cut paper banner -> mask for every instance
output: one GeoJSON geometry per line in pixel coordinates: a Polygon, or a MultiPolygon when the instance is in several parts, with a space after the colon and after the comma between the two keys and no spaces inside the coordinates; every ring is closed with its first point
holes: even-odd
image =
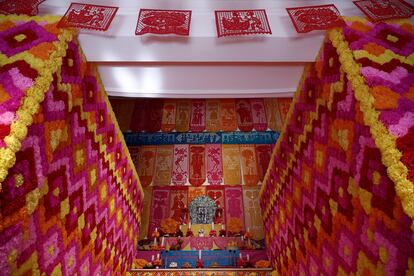
{"type": "Polygon", "coordinates": [[[264,234],[263,223],[261,213],[262,213],[259,202],[259,194],[260,186],[255,187],[243,187],[243,201],[246,227],[252,234],[254,239],[260,240],[264,238],[264,234]]]}
{"type": "Polygon", "coordinates": [[[242,183],[241,176],[241,169],[239,151],[239,145],[224,144],[223,146],[222,144],[223,165],[224,185],[239,185],[242,183]]]}
{"type": "Polygon", "coordinates": [[[176,131],[179,132],[185,132],[189,131],[190,120],[191,108],[191,100],[178,100],[177,102],[176,123],[176,131]]]}
{"type": "Polygon", "coordinates": [[[165,100],[164,103],[163,107],[163,111],[161,127],[161,131],[166,132],[170,132],[175,129],[176,115],[176,101],[174,100],[165,100]]]}
{"type": "Polygon", "coordinates": [[[206,130],[210,132],[216,132],[221,130],[220,117],[220,101],[218,100],[206,100],[206,130]]]}
{"type": "Polygon", "coordinates": [[[206,113],[205,106],[205,100],[193,100],[192,103],[191,115],[190,126],[190,130],[193,132],[200,132],[204,131],[205,127],[205,117],[206,113]]]}
{"type": "Polygon", "coordinates": [[[218,37],[227,36],[243,35],[254,34],[272,34],[265,10],[261,9],[262,10],[223,10],[215,11],[216,24],[217,32],[218,37]]]}
{"type": "Polygon", "coordinates": [[[315,30],[324,30],[335,27],[342,26],[344,23],[337,8],[332,3],[327,5],[312,6],[300,7],[288,8],[286,9],[290,17],[295,28],[298,33],[306,33],[315,30]]]}
{"type": "Polygon", "coordinates": [[[280,117],[283,125],[286,119],[286,117],[288,113],[292,100],[291,98],[278,98],[277,101],[280,117]]]}
{"type": "Polygon", "coordinates": [[[188,163],[189,155],[189,145],[175,145],[174,148],[174,158],[172,174],[172,185],[184,185],[187,183],[189,166],[189,161],[188,163]]]}
{"type": "MultiPolygon", "coordinates": [[[[149,104],[148,100],[144,99],[136,99],[135,102],[131,120],[130,123],[130,127],[131,131],[136,132],[140,132],[145,131],[148,118],[147,116],[148,112],[148,104],[149,104]]],[[[121,101],[124,102],[126,101],[121,101]]]]}
{"type": "Polygon", "coordinates": [[[137,172],[141,181],[142,186],[147,187],[145,186],[149,186],[152,182],[154,175],[154,170],[156,157],[157,147],[155,146],[141,146],[139,150],[137,172]]]}
{"type": "Polygon", "coordinates": [[[265,98],[264,101],[266,112],[266,116],[268,121],[268,125],[270,129],[276,131],[280,131],[282,127],[282,123],[279,112],[277,104],[276,99],[270,98],[265,98]]]}
{"type": "Polygon", "coordinates": [[[68,9],[65,14],[62,18],[58,25],[60,27],[72,27],[84,29],[90,29],[100,31],[106,31],[109,27],[118,9],[118,7],[96,5],[91,4],[77,3],[72,3],[68,9]]]}
{"type": "Polygon", "coordinates": [[[206,147],[206,151],[207,157],[206,155],[207,163],[207,180],[210,185],[217,185],[222,184],[223,178],[222,157],[221,149],[221,145],[219,144],[207,144],[206,147]]]}
{"type": "Polygon", "coordinates": [[[238,128],[242,131],[248,132],[253,130],[253,126],[252,116],[250,102],[248,99],[239,99],[236,100],[236,104],[237,118],[238,128]]]}
{"type": "Polygon", "coordinates": [[[205,181],[206,177],[205,162],[205,145],[190,145],[190,162],[189,160],[190,168],[190,176],[189,181],[191,185],[197,187],[197,186],[201,186],[205,181]]]}
{"type": "Polygon", "coordinates": [[[259,178],[257,170],[257,166],[256,159],[255,149],[254,145],[240,145],[240,150],[241,160],[243,172],[243,176],[244,184],[248,186],[254,186],[258,184],[259,178]]]}
{"type": "Polygon", "coordinates": [[[236,131],[237,129],[237,118],[235,104],[235,100],[233,99],[224,99],[220,100],[220,111],[221,125],[221,129],[224,131],[236,131]]]}
{"type": "Polygon", "coordinates": [[[163,100],[159,99],[155,99],[148,102],[150,103],[147,105],[148,111],[148,115],[146,118],[146,130],[149,132],[156,132],[160,130],[162,121],[163,111],[163,100]]]}
{"type": "Polygon", "coordinates": [[[170,204],[169,206],[170,198],[170,187],[153,187],[152,198],[150,213],[150,220],[148,232],[150,235],[154,231],[156,227],[159,228],[162,220],[168,218],[170,215],[170,204]]]}
{"type": "Polygon", "coordinates": [[[240,220],[243,230],[245,224],[244,219],[243,196],[242,187],[240,186],[236,186],[232,187],[228,186],[224,188],[225,192],[226,215],[226,227],[230,226],[229,225],[229,221],[233,218],[240,220]]]}
{"type": "Polygon", "coordinates": [[[188,221],[188,188],[186,187],[175,187],[170,190],[170,213],[169,217],[170,217],[174,219],[180,224],[186,224],[188,221]]]}
{"type": "Polygon", "coordinates": [[[262,182],[265,175],[270,161],[272,150],[272,146],[270,145],[256,145],[256,157],[258,172],[259,178],[262,182]]]}
{"type": "Polygon", "coordinates": [[[154,186],[161,186],[170,185],[171,179],[172,170],[173,154],[173,150],[174,146],[172,145],[161,145],[157,147],[156,158],[155,169],[154,186]]]}
{"type": "Polygon", "coordinates": [[[267,119],[263,99],[251,99],[250,101],[252,114],[253,124],[253,126],[256,131],[266,131],[268,127],[267,119]]]}
{"type": "Polygon", "coordinates": [[[141,35],[149,33],[158,34],[172,34],[188,36],[189,35],[191,18],[191,10],[169,10],[147,9],[140,9],[135,34],[137,35],[141,35]]]}
{"type": "Polygon", "coordinates": [[[18,15],[23,14],[31,16],[34,16],[38,14],[38,7],[41,3],[45,1],[46,0],[5,0],[1,2],[0,3],[0,14],[16,14],[18,15]]]}
{"type": "Polygon", "coordinates": [[[191,203],[191,201],[197,197],[201,196],[206,195],[206,186],[196,187],[194,187],[190,186],[189,188],[188,186],[188,202],[191,203]]]}
{"type": "Polygon", "coordinates": [[[211,186],[211,185],[206,187],[206,191],[207,195],[208,196],[216,202],[216,211],[214,217],[214,223],[218,224],[220,223],[221,224],[225,223],[225,209],[224,186],[211,186]]]}
{"type": "Polygon", "coordinates": [[[364,0],[360,1],[352,1],[371,21],[375,22],[384,20],[404,18],[409,18],[414,14],[414,10],[413,6],[403,1],[399,0],[364,0]]]}

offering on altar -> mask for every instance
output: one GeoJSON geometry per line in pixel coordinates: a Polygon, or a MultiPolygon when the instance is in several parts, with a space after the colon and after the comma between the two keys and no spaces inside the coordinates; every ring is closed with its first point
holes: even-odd
{"type": "Polygon", "coordinates": [[[157,259],[153,261],[152,265],[153,263],[153,267],[154,266],[157,268],[161,267],[162,263],[158,256],[157,255],[157,259]]]}
{"type": "Polygon", "coordinates": [[[213,229],[214,230],[210,230],[209,235],[211,237],[216,237],[217,235],[217,231],[213,229]]]}
{"type": "Polygon", "coordinates": [[[196,268],[204,268],[204,263],[202,259],[198,259],[196,263],[196,268]]]}
{"type": "Polygon", "coordinates": [[[153,239],[154,237],[154,241],[156,241],[156,239],[160,237],[160,231],[159,233],[158,228],[155,228],[155,229],[152,233],[151,235],[153,239]]]}
{"type": "Polygon", "coordinates": [[[253,235],[252,234],[249,230],[248,228],[244,235],[244,239],[248,240],[252,239],[253,235]]]}
{"type": "Polygon", "coordinates": [[[191,264],[189,262],[185,262],[182,267],[185,268],[192,268],[191,264]]]}
{"type": "Polygon", "coordinates": [[[226,237],[226,233],[227,234],[223,223],[221,226],[221,230],[219,232],[219,236],[222,237],[226,237]]]}
{"type": "Polygon", "coordinates": [[[200,229],[198,232],[198,236],[200,237],[204,237],[205,236],[205,232],[204,229],[200,229]]]}
{"type": "Polygon", "coordinates": [[[239,248],[236,241],[231,241],[226,245],[226,249],[229,250],[238,250],[239,248]]]}
{"type": "Polygon", "coordinates": [[[141,269],[145,267],[148,263],[149,262],[144,259],[134,259],[132,266],[132,268],[139,269],[141,269]]]}
{"type": "Polygon", "coordinates": [[[256,262],[255,265],[256,268],[266,268],[270,267],[270,262],[267,260],[260,260],[256,262]]]}
{"type": "Polygon", "coordinates": [[[234,236],[240,234],[240,233],[242,229],[242,224],[239,218],[231,217],[233,218],[230,218],[228,223],[227,224],[227,229],[229,234],[234,236]]]}
{"type": "Polygon", "coordinates": [[[169,235],[173,235],[177,232],[178,228],[178,223],[175,219],[171,218],[167,218],[163,220],[162,219],[161,225],[161,229],[163,232],[164,233],[169,235]]]}
{"type": "Polygon", "coordinates": [[[213,268],[217,268],[221,266],[216,262],[213,262],[211,266],[209,267],[213,268]]]}
{"type": "Polygon", "coordinates": [[[170,268],[177,268],[178,266],[177,262],[171,262],[169,265],[170,268]]]}
{"type": "Polygon", "coordinates": [[[177,237],[183,237],[184,236],[182,230],[181,229],[181,225],[179,225],[179,229],[177,231],[175,235],[177,237]]]}

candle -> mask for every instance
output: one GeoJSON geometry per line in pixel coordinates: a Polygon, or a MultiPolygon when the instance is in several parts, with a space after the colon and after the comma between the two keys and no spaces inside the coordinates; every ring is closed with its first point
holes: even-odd
{"type": "Polygon", "coordinates": [[[160,254],[158,252],[157,257],[158,260],[160,258],[160,254]]]}
{"type": "Polygon", "coordinates": [[[182,225],[179,225],[179,229],[181,232],[182,226],[182,225]]]}
{"type": "Polygon", "coordinates": [[[243,242],[244,240],[244,236],[242,234],[241,239],[243,242]]]}
{"type": "Polygon", "coordinates": [[[247,254],[247,261],[249,261],[249,254],[247,254]]]}
{"type": "Polygon", "coordinates": [[[157,240],[155,236],[154,239],[154,245],[157,245],[157,240]]]}
{"type": "Polygon", "coordinates": [[[242,253],[239,253],[239,258],[242,259],[242,253]]]}
{"type": "Polygon", "coordinates": [[[156,226],[155,231],[156,232],[158,232],[158,228],[156,226]]]}
{"type": "Polygon", "coordinates": [[[212,230],[214,230],[214,222],[212,222],[211,226],[212,224],[212,230]]]}
{"type": "Polygon", "coordinates": [[[147,240],[147,235],[145,235],[144,239],[147,240]]]}
{"type": "Polygon", "coordinates": [[[162,237],[161,246],[163,247],[165,244],[165,237],[162,237]]]}
{"type": "Polygon", "coordinates": [[[154,259],[154,255],[151,256],[151,260],[153,263],[154,259]]]}
{"type": "Polygon", "coordinates": [[[201,250],[199,250],[199,259],[201,259],[201,250]]]}
{"type": "Polygon", "coordinates": [[[247,232],[251,232],[249,230],[249,227],[247,227],[247,232]]]}
{"type": "Polygon", "coordinates": [[[222,224],[221,225],[221,229],[224,230],[224,226],[226,225],[222,224]]]}
{"type": "Polygon", "coordinates": [[[191,222],[189,222],[188,227],[188,229],[191,229],[191,222]]]}

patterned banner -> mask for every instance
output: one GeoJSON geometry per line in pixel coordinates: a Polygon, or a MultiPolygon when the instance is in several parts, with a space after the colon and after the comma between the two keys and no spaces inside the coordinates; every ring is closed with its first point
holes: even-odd
{"type": "Polygon", "coordinates": [[[148,233],[151,234],[157,226],[159,228],[162,220],[168,218],[170,214],[169,204],[170,196],[170,188],[168,187],[162,188],[164,187],[153,187],[152,198],[150,213],[150,220],[148,233]]]}
{"type": "Polygon", "coordinates": [[[173,156],[173,150],[174,146],[170,145],[161,145],[157,147],[156,160],[155,169],[154,186],[161,186],[170,185],[171,179],[172,166],[173,156]]]}
{"type": "Polygon", "coordinates": [[[268,99],[264,99],[265,106],[267,119],[268,121],[269,128],[275,131],[280,131],[282,128],[282,121],[280,115],[279,109],[278,108],[277,99],[270,98],[268,99]]]}
{"type": "Polygon", "coordinates": [[[141,181],[142,186],[146,187],[150,185],[153,180],[156,155],[157,147],[155,146],[142,146],[139,150],[137,172],[141,181]]]}
{"type": "Polygon", "coordinates": [[[237,130],[237,118],[235,104],[235,100],[233,99],[223,99],[221,100],[220,101],[220,107],[221,129],[224,131],[233,131],[237,130]]]}
{"type": "Polygon", "coordinates": [[[270,145],[256,145],[256,157],[258,172],[259,177],[260,181],[263,181],[263,179],[266,173],[267,168],[268,168],[272,152],[272,146],[270,145]]]}
{"type": "Polygon", "coordinates": [[[245,215],[246,231],[248,227],[250,231],[253,235],[253,238],[259,240],[264,238],[264,233],[262,217],[259,202],[259,194],[260,186],[255,187],[243,187],[243,193],[244,213],[245,215]]]}
{"type": "Polygon", "coordinates": [[[174,219],[181,224],[186,224],[188,221],[188,188],[186,187],[175,187],[170,189],[170,217],[174,219]]]}
{"type": "Polygon", "coordinates": [[[251,99],[250,102],[252,110],[253,126],[256,131],[266,131],[268,127],[268,126],[264,104],[263,99],[251,99]]]}
{"type": "Polygon", "coordinates": [[[193,100],[192,103],[191,117],[190,124],[190,130],[193,132],[200,132],[204,131],[205,127],[205,117],[206,113],[205,104],[205,100],[193,100]]]}
{"type": "Polygon", "coordinates": [[[207,163],[207,175],[208,183],[212,185],[217,185],[222,184],[223,178],[222,156],[221,151],[221,145],[219,144],[207,144],[206,147],[207,157],[206,155],[207,163]]]}
{"type": "Polygon", "coordinates": [[[175,129],[176,113],[176,101],[174,100],[165,100],[164,103],[163,107],[163,111],[161,127],[161,131],[166,132],[170,132],[175,129]]]}
{"type": "Polygon", "coordinates": [[[163,114],[163,100],[159,99],[155,99],[148,102],[150,103],[147,105],[148,111],[148,116],[144,117],[147,124],[146,125],[146,130],[149,132],[155,132],[160,131],[163,114]]]}
{"type": "Polygon", "coordinates": [[[255,149],[254,145],[240,145],[240,152],[242,164],[244,184],[248,186],[253,186],[257,185],[259,180],[259,176],[257,170],[256,158],[255,149]]]}
{"type": "Polygon", "coordinates": [[[221,130],[220,117],[220,101],[218,100],[206,100],[206,130],[210,132],[216,132],[221,130]]]}
{"type": "Polygon", "coordinates": [[[275,144],[279,136],[279,132],[269,131],[264,132],[227,132],[209,133],[205,132],[199,133],[124,133],[124,135],[126,142],[129,146],[146,145],[163,145],[170,144],[168,145],[181,144],[275,144]]]}
{"type": "Polygon", "coordinates": [[[188,167],[189,150],[189,146],[187,145],[175,145],[174,148],[174,158],[172,174],[172,185],[185,185],[187,182],[189,165],[188,167]]]}
{"type": "Polygon", "coordinates": [[[241,180],[241,170],[239,152],[239,145],[229,145],[225,144],[223,145],[222,146],[223,164],[224,178],[224,184],[227,185],[239,185],[242,183],[241,180]]]}
{"type": "Polygon", "coordinates": [[[253,130],[253,123],[251,109],[250,103],[248,99],[240,99],[236,100],[236,106],[237,116],[238,128],[242,131],[248,132],[253,130]]]}
{"type": "MultiPolygon", "coordinates": [[[[145,130],[146,128],[147,117],[148,107],[148,100],[142,99],[136,99],[135,102],[134,109],[132,114],[132,118],[130,120],[130,127],[131,131],[136,132],[140,132],[145,130]]],[[[126,100],[122,102],[126,103],[126,100]]],[[[116,119],[120,120],[120,117],[116,119]]]]}
{"type": "Polygon", "coordinates": [[[206,195],[206,186],[196,187],[190,187],[192,186],[188,187],[188,201],[189,203],[194,199],[197,197],[204,195],[206,195]]]}
{"type": "Polygon", "coordinates": [[[278,100],[277,98],[278,107],[280,115],[281,120],[282,122],[282,127],[286,119],[286,117],[288,113],[292,99],[290,98],[279,98],[278,100]]]}
{"type": "Polygon", "coordinates": [[[231,218],[235,218],[239,219],[243,227],[243,229],[245,224],[244,221],[244,217],[243,198],[242,187],[240,186],[233,186],[235,187],[226,186],[225,189],[226,220],[226,226],[228,226],[228,223],[231,218]]]}
{"type": "Polygon", "coordinates": [[[205,181],[206,177],[205,162],[205,145],[190,145],[190,176],[189,181],[191,185],[197,187],[197,186],[201,186],[205,181]]]}
{"type": "Polygon", "coordinates": [[[216,202],[216,210],[214,218],[214,223],[219,224],[225,223],[225,209],[224,186],[207,186],[206,188],[206,192],[208,196],[216,202]]]}
{"type": "Polygon", "coordinates": [[[185,132],[189,131],[189,127],[191,108],[191,100],[178,100],[177,102],[176,123],[176,131],[179,132],[185,132]]]}

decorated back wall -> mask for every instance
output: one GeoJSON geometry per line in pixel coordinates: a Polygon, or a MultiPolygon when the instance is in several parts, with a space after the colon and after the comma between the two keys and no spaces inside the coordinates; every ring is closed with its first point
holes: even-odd
{"type": "Polygon", "coordinates": [[[414,275],[414,183],[414,27],[407,21],[397,21],[375,24],[356,18],[347,20],[344,27],[328,31],[326,40],[314,64],[307,66],[287,117],[287,123],[275,147],[270,166],[261,191],[261,201],[268,254],[274,267],[279,273],[287,275],[335,275],[339,274],[374,275],[414,275]]]}
{"type": "Polygon", "coordinates": [[[0,275],[123,275],[131,266],[137,243],[143,195],[135,169],[112,111],[95,66],[86,62],[75,35],[71,30],[57,28],[58,17],[1,16],[0,21],[0,227],[0,275]]]}

